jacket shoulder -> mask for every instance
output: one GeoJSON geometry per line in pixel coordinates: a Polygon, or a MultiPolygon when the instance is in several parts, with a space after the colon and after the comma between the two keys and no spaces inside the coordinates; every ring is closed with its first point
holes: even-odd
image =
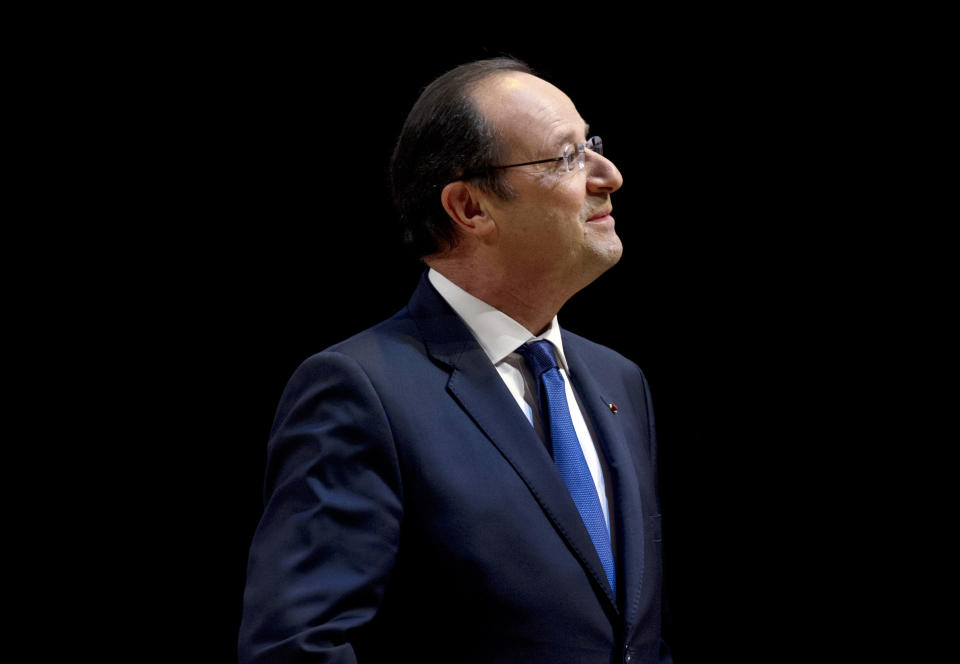
{"type": "Polygon", "coordinates": [[[408,309],[404,308],[392,317],[319,351],[307,358],[303,364],[310,364],[332,355],[342,355],[348,357],[365,366],[369,360],[394,356],[403,349],[423,345],[416,325],[409,315],[408,309]]]}

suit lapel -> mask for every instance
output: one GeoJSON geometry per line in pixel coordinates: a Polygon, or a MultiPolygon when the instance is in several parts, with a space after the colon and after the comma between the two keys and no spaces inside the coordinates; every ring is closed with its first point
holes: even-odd
{"type": "Polygon", "coordinates": [[[605,393],[600,381],[579,352],[579,344],[564,334],[564,351],[570,369],[571,379],[595,431],[600,448],[612,476],[616,534],[617,550],[616,560],[622,604],[627,624],[633,624],[637,619],[636,612],[639,606],[644,568],[644,519],[640,497],[641,493],[633,461],[620,422],[621,415],[613,413],[608,404],[617,400],[609,390],[605,393]]]}
{"type": "Polygon", "coordinates": [[[425,276],[410,303],[409,310],[423,335],[427,350],[433,358],[452,367],[447,389],[525,483],[547,517],[598,586],[603,589],[613,611],[619,610],[592,542],[568,490],[545,447],[525,417],[489,359],[465,325],[433,288],[425,276]]]}

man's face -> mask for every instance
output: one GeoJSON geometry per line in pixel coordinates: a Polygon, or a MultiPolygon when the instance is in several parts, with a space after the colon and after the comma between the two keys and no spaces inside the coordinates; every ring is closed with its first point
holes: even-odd
{"type": "MultiPolygon", "coordinates": [[[[491,196],[487,201],[488,212],[497,224],[498,248],[506,264],[533,279],[553,279],[576,290],[588,284],[618,261],[622,252],[622,245],[615,231],[610,195],[622,186],[622,176],[610,160],[587,150],[584,169],[567,172],[561,161],[505,169],[504,176],[517,195],[506,201],[491,196]]],[[[586,141],[587,126],[568,97],[554,86],[538,78],[517,71],[489,79],[477,89],[475,98],[481,111],[497,130],[505,148],[505,163],[517,163],[561,156],[564,146],[586,141]]]]}

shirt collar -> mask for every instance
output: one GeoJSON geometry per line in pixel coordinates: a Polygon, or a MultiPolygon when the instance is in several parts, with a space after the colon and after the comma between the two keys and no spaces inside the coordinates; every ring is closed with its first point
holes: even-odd
{"type": "Polygon", "coordinates": [[[522,345],[531,341],[545,339],[553,344],[559,365],[569,373],[563,349],[560,327],[556,315],[542,335],[536,336],[512,318],[464,290],[444,276],[431,268],[427,274],[431,283],[441,296],[462,319],[494,365],[499,364],[522,345]]]}

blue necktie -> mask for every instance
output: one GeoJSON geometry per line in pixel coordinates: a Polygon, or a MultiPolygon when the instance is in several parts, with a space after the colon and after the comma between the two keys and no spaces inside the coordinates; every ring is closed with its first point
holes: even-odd
{"type": "Polygon", "coordinates": [[[528,367],[540,386],[540,407],[549,436],[554,461],[576,505],[598,554],[610,585],[616,596],[615,569],[608,530],[604,519],[598,494],[574,428],[568,407],[563,378],[559,371],[551,343],[545,339],[524,345],[517,350],[524,358],[528,367]]]}

